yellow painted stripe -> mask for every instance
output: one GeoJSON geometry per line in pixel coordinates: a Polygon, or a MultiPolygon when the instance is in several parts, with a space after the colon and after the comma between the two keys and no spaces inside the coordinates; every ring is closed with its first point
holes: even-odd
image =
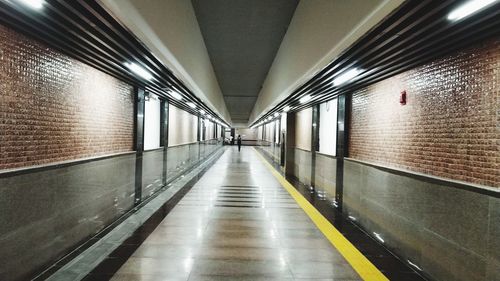
{"type": "Polygon", "coordinates": [[[254,148],[255,151],[261,160],[282,185],[311,219],[324,235],[340,253],[360,276],[363,280],[376,281],[389,280],[358,250],[318,211],[309,201],[305,198],[279,173],[254,148]]]}

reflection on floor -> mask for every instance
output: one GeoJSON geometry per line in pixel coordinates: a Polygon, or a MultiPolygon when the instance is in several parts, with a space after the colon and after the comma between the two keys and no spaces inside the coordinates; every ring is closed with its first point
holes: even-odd
{"type": "Polygon", "coordinates": [[[253,149],[244,147],[240,153],[234,148],[227,149],[225,153],[203,176],[114,275],[113,280],[306,280],[310,279],[339,280],[360,280],[359,276],[333,247],[262,163],[253,149]]]}

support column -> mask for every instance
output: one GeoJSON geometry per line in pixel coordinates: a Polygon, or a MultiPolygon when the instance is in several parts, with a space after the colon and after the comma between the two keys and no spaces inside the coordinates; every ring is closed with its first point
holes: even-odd
{"type": "MultiPolygon", "coordinates": [[[[286,137],[285,132],[286,132],[283,128],[282,122],[282,118],[280,118],[280,132],[279,130],[280,138],[280,166],[284,167],[285,165],[285,159],[286,143],[286,137]]],[[[286,121],[286,118],[285,119],[286,121]]]]}
{"type": "Polygon", "coordinates": [[[142,165],[144,146],[144,124],[145,102],[145,90],[141,88],[135,88],[135,106],[134,110],[135,116],[135,126],[134,147],[136,154],[135,177],[135,188],[134,205],[140,204],[142,200],[142,165]]]}
{"type": "Polygon", "coordinates": [[[294,175],[294,162],[295,150],[294,152],[295,146],[295,133],[296,113],[287,113],[286,123],[286,136],[285,145],[286,143],[285,152],[285,175],[294,175]]]}
{"type": "Polygon", "coordinates": [[[337,146],[336,150],[337,160],[336,183],[336,196],[337,208],[342,212],[343,198],[343,186],[344,164],[344,157],[348,157],[348,129],[350,114],[351,97],[349,94],[345,94],[338,97],[338,101],[337,134],[337,146]]]}
{"type": "Polygon", "coordinates": [[[311,144],[311,182],[310,187],[311,185],[311,191],[315,191],[316,188],[315,179],[316,157],[316,153],[319,149],[319,105],[316,105],[312,107],[312,117],[311,144]]]}
{"type": "Polygon", "coordinates": [[[197,141],[200,142],[201,140],[201,117],[199,116],[197,116],[198,121],[197,124],[197,141]]]}
{"type": "Polygon", "coordinates": [[[162,180],[162,184],[164,187],[167,183],[167,162],[168,140],[168,127],[169,123],[168,121],[169,109],[169,105],[167,101],[166,100],[162,100],[160,104],[160,146],[163,146],[164,150],[163,151],[163,161],[162,180]]]}
{"type": "Polygon", "coordinates": [[[201,137],[202,119],[199,114],[197,117],[198,120],[197,125],[197,134],[198,152],[198,161],[200,160],[201,156],[201,137]]]}

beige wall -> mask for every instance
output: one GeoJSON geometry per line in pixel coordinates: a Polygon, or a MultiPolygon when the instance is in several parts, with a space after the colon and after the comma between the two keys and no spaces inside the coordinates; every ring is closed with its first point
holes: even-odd
{"type": "Polygon", "coordinates": [[[197,117],[191,114],[172,105],[169,105],[169,113],[168,146],[174,146],[183,144],[192,143],[197,141],[197,129],[198,127],[197,122],[197,117]]]}
{"type": "Polygon", "coordinates": [[[258,138],[258,130],[257,128],[253,129],[248,128],[246,129],[240,128],[235,130],[235,136],[241,135],[243,140],[257,140],[258,138]]]}
{"type": "Polygon", "coordinates": [[[302,149],[309,151],[311,150],[311,145],[312,123],[312,108],[308,108],[303,110],[296,113],[295,136],[296,147],[302,149]]]}
{"type": "Polygon", "coordinates": [[[323,68],[354,42],[401,4],[403,0],[306,0],[299,3],[286,34],[263,86],[250,118],[250,124],[289,95],[299,86],[307,81],[317,72],[323,68]]]}
{"type": "Polygon", "coordinates": [[[213,110],[221,115],[227,122],[231,121],[204,43],[191,2],[186,0],[101,0],[105,7],[130,29],[156,56],[204,102],[213,110]]]}

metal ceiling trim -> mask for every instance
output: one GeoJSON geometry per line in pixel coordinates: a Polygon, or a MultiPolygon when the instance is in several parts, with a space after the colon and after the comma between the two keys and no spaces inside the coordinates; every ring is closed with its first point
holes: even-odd
{"type": "Polygon", "coordinates": [[[77,0],[73,1],[55,0],[46,0],[43,11],[34,12],[12,1],[0,1],[0,23],[45,43],[63,53],[132,85],[142,87],[186,111],[198,116],[201,109],[220,120],[226,126],[230,125],[211,109],[198,97],[179,79],[139,40],[120,22],[114,17],[98,2],[94,0],[77,0]],[[145,81],[135,76],[125,67],[124,62],[134,61],[139,63],[153,75],[154,81],[145,81]],[[179,93],[183,98],[183,103],[169,97],[166,89],[173,90],[179,93]],[[189,101],[195,103],[198,109],[194,110],[184,103],[189,101]]]}

